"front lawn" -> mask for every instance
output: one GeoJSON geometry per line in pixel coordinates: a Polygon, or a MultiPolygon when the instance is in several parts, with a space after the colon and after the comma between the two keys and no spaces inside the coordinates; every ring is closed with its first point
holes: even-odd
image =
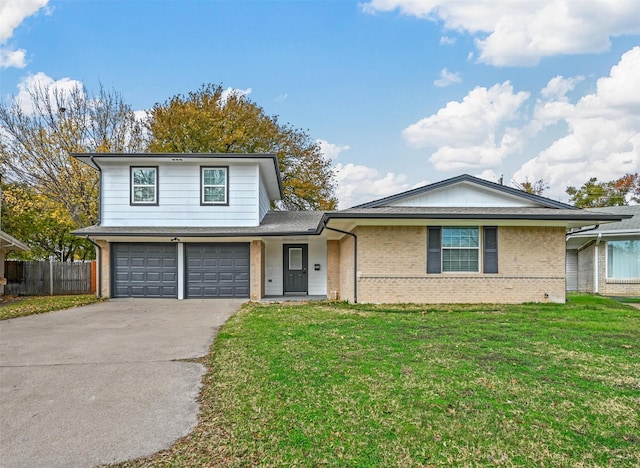
{"type": "Polygon", "coordinates": [[[88,304],[95,302],[99,300],[95,295],[71,295],[69,296],[48,296],[22,297],[14,299],[0,305],[0,320],[4,320],[8,319],[60,310],[88,304]]]}
{"type": "Polygon", "coordinates": [[[227,322],[214,343],[203,388],[200,421],[194,432],[170,449],[150,459],[130,462],[125,466],[388,466],[392,467],[461,466],[636,466],[640,457],[640,310],[607,299],[589,296],[573,296],[567,305],[537,304],[510,306],[377,306],[316,303],[301,305],[273,304],[249,304],[227,322]]]}

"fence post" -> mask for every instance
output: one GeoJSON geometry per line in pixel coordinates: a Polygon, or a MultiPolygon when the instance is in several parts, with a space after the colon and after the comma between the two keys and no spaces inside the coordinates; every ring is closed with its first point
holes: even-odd
{"type": "Polygon", "coordinates": [[[50,278],[49,285],[49,295],[53,296],[54,294],[54,285],[53,264],[53,260],[50,256],[49,263],[49,274],[50,278]]]}

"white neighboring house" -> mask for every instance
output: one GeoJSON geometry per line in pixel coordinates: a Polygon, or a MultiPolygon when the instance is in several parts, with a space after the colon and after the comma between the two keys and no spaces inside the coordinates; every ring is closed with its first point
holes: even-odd
{"type": "Polygon", "coordinates": [[[612,223],[586,227],[570,233],[567,237],[566,269],[567,273],[567,290],[614,296],[640,296],[640,205],[629,206],[594,208],[586,211],[626,216],[628,218],[612,223]]]}
{"type": "Polygon", "coordinates": [[[496,302],[565,301],[565,230],[601,222],[621,220],[620,216],[587,212],[565,204],[466,175],[459,176],[344,210],[330,212],[270,211],[271,205],[283,197],[277,157],[271,154],[159,154],[85,153],[71,155],[100,172],[100,224],[74,231],[98,245],[99,293],[106,297],[138,297],[197,298],[235,297],[259,300],[266,296],[294,295],[346,300],[354,302],[496,302]]]}

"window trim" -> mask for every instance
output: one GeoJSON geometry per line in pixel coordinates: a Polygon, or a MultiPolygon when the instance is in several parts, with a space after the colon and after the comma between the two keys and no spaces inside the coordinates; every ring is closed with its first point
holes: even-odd
{"type": "Polygon", "coordinates": [[[200,206],[229,206],[229,166],[200,166],[200,206]],[[225,174],[225,188],[224,192],[225,196],[225,200],[221,202],[206,202],[204,199],[205,190],[204,177],[204,171],[211,169],[223,169],[225,174]]]}
{"type": "Polygon", "coordinates": [[[448,274],[472,274],[481,272],[482,259],[481,250],[482,252],[481,246],[482,242],[481,235],[481,226],[441,226],[441,272],[448,274]],[[470,251],[474,250],[478,252],[477,261],[477,270],[462,270],[444,271],[444,253],[445,249],[450,251],[453,250],[461,250],[470,251]],[[478,234],[478,245],[475,247],[445,247],[442,238],[443,238],[445,229],[461,229],[459,228],[472,229],[476,229],[478,234]]]}
{"type": "Polygon", "coordinates": [[[159,166],[130,166],[130,175],[129,179],[130,191],[130,206],[159,206],[159,166]],[[134,184],[134,171],[138,169],[154,169],[155,173],[154,196],[154,202],[134,201],[135,187],[151,187],[147,185],[143,186],[134,184]]]}
{"type": "Polygon", "coordinates": [[[635,277],[621,278],[611,277],[609,270],[609,243],[614,242],[618,242],[631,241],[640,242],[640,239],[608,239],[604,244],[604,255],[605,277],[605,282],[616,283],[633,283],[640,282],[640,277],[635,277]]]}

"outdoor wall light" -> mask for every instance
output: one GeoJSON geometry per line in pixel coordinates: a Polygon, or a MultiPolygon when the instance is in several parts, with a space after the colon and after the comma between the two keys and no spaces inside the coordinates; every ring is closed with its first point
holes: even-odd
{"type": "Polygon", "coordinates": [[[181,240],[177,237],[172,238],[170,241],[173,242],[178,242],[181,240]]]}

